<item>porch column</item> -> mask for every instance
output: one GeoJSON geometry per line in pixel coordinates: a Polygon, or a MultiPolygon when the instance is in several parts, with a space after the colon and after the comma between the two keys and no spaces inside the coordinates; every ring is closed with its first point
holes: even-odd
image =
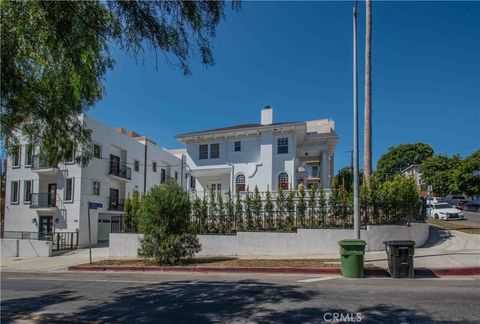
{"type": "Polygon", "coordinates": [[[329,163],[328,154],[325,150],[323,153],[322,151],[321,171],[321,179],[322,185],[324,189],[329,189],[330,187],[329,174],[329,163]]]}

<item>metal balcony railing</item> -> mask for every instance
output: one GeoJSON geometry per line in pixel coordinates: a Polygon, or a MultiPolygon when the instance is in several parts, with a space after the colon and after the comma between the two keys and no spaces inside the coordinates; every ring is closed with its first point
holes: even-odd
{"type": "Polygon", "coordinates": [[[60,199],[57,199],[57,194],[53,193],[32,193],[31,198],[30,204],[30,208],[50,208],[57,207],[58,201],[60,199]]]}
{"type": "Polygon", "coordinates": [[[56,168],[57,166],[50,163],[49,162],[47,158],[38,155],[34,155],[32,161],[32,169],[43,169],[56,168]]]}
{"type": "Polygon", "coordinates": [[[112,197],[110,197],[108,210],[111,211],[123,211],[124,209],[124,199],[112,197]]]}
{"type": "Polygon", "coordinates": [[[110,161],[110,163],[109,174],[112,175],[126,179],[131,180],[131,168],[126,166],[125,164],[122,164],[115,161],[110,161]]]}

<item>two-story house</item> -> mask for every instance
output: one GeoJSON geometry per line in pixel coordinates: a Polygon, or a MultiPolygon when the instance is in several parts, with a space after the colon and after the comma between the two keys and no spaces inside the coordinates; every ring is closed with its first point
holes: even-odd
{"type": "Polygon", "coordinates": [[[329,190],[333,177],[334,155],[335,147],[339,138],[334,129],[334,122],[328,119],[324,119],[301,122],[286,122],[274,123],[273,118],[273,109],[267,106],[261,111],[261,122],[188,133],[177,135],[175,138],[186,145],[185,151],[170,151],[174,153],[185,153],[187,168],[186,172],[190,175],[189,187],[201,195],[207,190],[232,190],[232,192],[253,191],[256,185],[260,191],[275,191],[279,188],[286,190],[297,189],[301,183],[308,188],[312,186],[321,186],[329,190]]]}
{"type": "Polygon", "coordinates": [[[100,208],[90,210],[90,223],[92,242],[107,241],[111,232],[118,232],[122,230],[123,203],[126,196],[138,191],[141,195],[156,185],[160,185],[170,179],[175,179],[182,186],[182,160],[169,153],[144,136],[121,128],[113,129],[90,117],[81,115],[86,127],[92,131],[91,136],[93,144],[93,157],[86,166],[81,166],[77,160],[73,149],[71,159],[55,166],[43,161],[39,154],[38,148],[25,141],[22,142],[17,151],[9,156],[7,170],[8,177],[6,191],[5,235],[34,237],[62,232],[78,232],[78,244],[83,247],[88,244],[88,228],[89,202],[101,204],[100,208]]]}

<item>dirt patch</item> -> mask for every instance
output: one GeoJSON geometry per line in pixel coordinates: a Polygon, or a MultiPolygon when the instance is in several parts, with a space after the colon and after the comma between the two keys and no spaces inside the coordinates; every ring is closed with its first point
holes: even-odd
{"type": "Polygon", "coordinates": [[[457,230],[465,233],[472,234],[480,234],[480,228],[478,227],[472,227],[467,225],[463,225],[442,220],[431,219],[429,222],[430,224],[452,230],[457,230]]]}

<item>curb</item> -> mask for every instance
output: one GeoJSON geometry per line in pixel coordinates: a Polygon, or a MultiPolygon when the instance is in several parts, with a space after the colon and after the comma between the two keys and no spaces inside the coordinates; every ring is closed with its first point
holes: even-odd
{"type": "MultiPolygon", "coordinates": [[[[187,266],[126,266],[104,265],[94,265],[84,264],[82,265],[70,266],[67,270],[74,271],[106,271],[149,272],[193,272],[202,273],[206,272],[229,273],[260,273],[283,274],[332,274],[341,275],[341,270],[337,267],[305,268],[277,267],[209,267],[187,266]]],[[[426,277],[459,276],[467,276],[480,275],[480,267],[457,267],[453,268],[415,268],[415,276],[426,277]]],[[[374,267],[372,268],[365,268],[365,276],[372,276],[389,277],[388,271],[382,268],[374,267]]]]}

